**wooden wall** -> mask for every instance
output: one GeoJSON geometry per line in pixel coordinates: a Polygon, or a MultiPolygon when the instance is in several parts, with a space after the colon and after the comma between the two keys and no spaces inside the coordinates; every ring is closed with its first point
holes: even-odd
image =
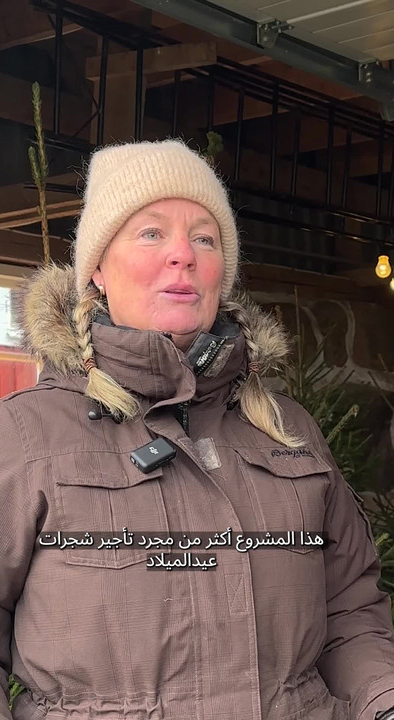
{"type": "Polygon", "coordinates": [[[34,386],[37,381],[37,367],[35,363],[28,359],[26,355],[16,349],[4,346],[0,346],[0,397],[3,397],[15,391],[28,387],[34,386]]]}

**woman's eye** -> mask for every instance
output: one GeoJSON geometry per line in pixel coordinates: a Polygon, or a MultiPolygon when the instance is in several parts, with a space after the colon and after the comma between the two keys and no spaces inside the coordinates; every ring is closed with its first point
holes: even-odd
{"type": "Polygon", "coordinates": [[[210,236],[201,236],[197,238],[198,241],[202,241],[203,244],[208,244],[212,246],[214,245],[214,239],[210,236]]]}
{"type": "Polygon", "coordinates": [[[145,231],[144,231],[142,235],[146,238],[150,240],[157,240],[159,236],[159,231],[155,229],[149,229],[145,231]]]}

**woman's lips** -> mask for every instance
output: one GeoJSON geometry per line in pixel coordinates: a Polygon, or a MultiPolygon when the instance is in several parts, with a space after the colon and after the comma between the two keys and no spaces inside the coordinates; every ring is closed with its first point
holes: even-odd
{"type": "Polygon", "coordinates": [[[190,303],[196,302],[199,298],[198,294],[194,292],[190,292],[184,293],[186,292],[163,291],[160,295],[164,295],[168,299],[179,302],[183,302],[190,303]]]}

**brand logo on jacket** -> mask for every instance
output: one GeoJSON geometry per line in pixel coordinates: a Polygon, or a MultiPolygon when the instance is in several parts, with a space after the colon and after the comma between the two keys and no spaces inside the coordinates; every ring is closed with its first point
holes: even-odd
{"type": "Polygon", "coordinates": [[[295,458],[304,457],[314,457],[311,451],[303,448],[297,449],[293,449],[287,448],[282,450],[278,449],[271,450],[271,457],[287,456],[295,458]]]}

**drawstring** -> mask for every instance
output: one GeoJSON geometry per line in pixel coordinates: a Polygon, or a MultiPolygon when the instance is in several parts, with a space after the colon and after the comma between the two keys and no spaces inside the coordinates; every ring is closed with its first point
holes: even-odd
{"type": "Polygon", "coordinates": [[[261,363],[253,361],[248,364],[248,369],[249,373],[253,372],[258,373],[261,371],[261,363]]]}
{"type": "Polygon", "coordinates": [[[94,358],[92,357],[83,360],[84,366],[87,373],[89,373],[92,368],[96,368],[97,366],[94,358]]]}

